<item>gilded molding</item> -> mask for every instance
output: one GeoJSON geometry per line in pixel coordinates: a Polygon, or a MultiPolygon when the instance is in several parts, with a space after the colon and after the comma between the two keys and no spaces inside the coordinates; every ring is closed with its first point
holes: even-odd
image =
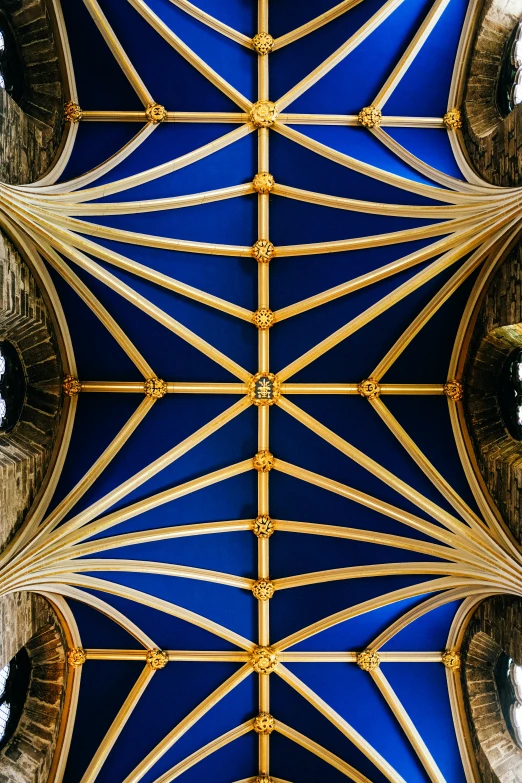
{"type": "Polygon", "coordinates": [[[461,664],[461,657],[459,652],[455,650],[446,650],[442,655],[441,659],[444,666],[450,670],[455,671],[459,671],[461,664]]]}
{"type": "Polygon", "coordinates": [[[255,311],[252,316],[252,321],[257,328],[261,330],[267,330],[274,324],[275,320],[275,316],[274,312],[267,308],[262,308],[255,311]]]}
{"type": "Polygon", "coordinates": [[[75,124],[81,121],[83,114],[81,107],[77,104],[72,101],[68,101],[64,106],[64,117],[65,121],[70,123],[75,124]]]}
{"type": "Polygon", "coordinates": [[[462,116],[460,110],[456,108],[453,108],[446,113],[443,118],[444,125],[451,130],[456,130],[462,128],[462,116]]]}
{"type": "Polygon", "coordinates": [[[275,721],[274,717],[270,714],[265,712],[261,712],[253,719],[253,727],[254,731],[258,734],[266,735],[270,735],[273,731],[275,727],[275,721]]]}
{"type": "Polygon", "coordinates": [[[382,119],[382,114],[381,110],[372,105],[363,108],[358,115],[358,122],[364,127],[371,128],[380,126],[382,119]]]}
{"type": "Polygon", "coordinates": [[[79,668],[86,662],[87,658],[86,654],[84,649],[80,647],[76,647],[70,649],[67,654],[67,660],[70,666],[74,668],[79,668]]]}
{"type": "Polygon", "coordinates": [[[267,263],[271,260],[275,253],[275,249],[273,243],[268,240],[264,239],[260,239],[252,246],[252,254],[256,260],[260,263],[267,263]]]}
{"type": "Polygon", "coordinates": [[[380,384],[376,380],[372,378],[368,378],[360,382],[357,387],[358,393],[362,396],[368,399],[374,399],[380,396],[381,390],[380,384]]]}
{"type": "Polygon", "coordinates": [[[274,40],[270,34],[266,32],[259,32],[254,36],[252,40],[252,44],[254,49],[259,55],[264,56],[268,54],[272,51],[274,40]]]}
{"type": "Polygon", "coordinates": [[[278,659],[274,650],[269,647],[259,646],[261,647],[255,647],[250,656],[250,662],[254,671],[259,674],[269,674],[274,671],[278,663],[278,659]]]}
{"type": "MultiPolygon", "coordinates": [[[[265,473],[271,471],[274,466],[274,458],[271,452],[267,450],[260,450],[253,458],[253,466],[256,471],[260,473],[265,473]]],[[[262,520],[262,517],[258,518],[262,520]]]]}
{"type": "Polygon", "coordinates": [[[378,652],[368,649],[357,654],[357,663],[360,668],[365,671],[370,672],[376,670],[380,665],[380,657],[378,652]]]}
{"type": "Polygon", "coordinates": [[[275,530],[275,525],[273,520],[267,515],[259,515],[253,522],[252,528],[254,533],[258,538],[263,539],[267,539],[271,537],[275,530]]]}
{"type": "Polygon", "coordinates": [[[70,397],[77,396],[81,392],[82,388],[81,382],[76,378],[70,375],[66,375],[64,379],[62,385],[63,390],[66,395],[70,397]]]}
{"type": "Polygon", "coordinates": [[[163,397],[167,394],[167,383],[161,379],[155,378],[149,378],[144,383],[144,391],[145,395],[152,398],[159,399],[163,397]]]}
{"type": "Polygon", "coordinates": [[[164,668],[167,664],[169,660],[168,652],[158,649],[152,649],[147,652],[146,661],[148,666],[153,670],[159,670],[164,668]]]}
{"type": "Polygon", "coordinates": [[[269,600],[273,597],[275,590],[275,585],[271,580],[262,578],[256,581],[252,586],[252,591],[254,598],[261,601],[265,601],[269,600]]]}
{"type": "Polygon", "coordinates": [[[452,400],[456,402],[462,399],[464,394],[463,385],[461,382],[455,379],[447,381],[444,385],[444,392],[447,397],[452,400]]]}
{"type": "Polygon", "coordinates": [[[275,783],[275,781],[270,776],[262,775],[255,778],[255,782],[253,783],[275,783]]]}
{"type": "Polygon", "coordinates": [[[267,172],[262,171],[257,173],[254,177],[253,182],[253,186],[255,191],[260,194],[267,194],[271,192],[275,184],[274,176],[267,172]]]}
{"type": "Polygon", "coordinates": [[[252,403],[257,406],[270,406],[274,404],[279,400],[281,391],[281,384],[277,376],[272,373],[266,373],[256,373],[250,380],[248,384],[248,396],[252,403]]]}
{"type": "Polygon", "coordinates": [[[146,117],[149,123],[153,124],[157,124],[163,122],[167,120],[168,115],[167,111],[164,106],[154,102],[149,103],[145,111],[146,117]]]}
{"type": "Polygon", "coordinates": [[[272,126],[276,120],[278,115],[276,104],[267,100],[261,100],[254,103],[250,110],[250,120],[254,126],[259,128],[272,126]]]}

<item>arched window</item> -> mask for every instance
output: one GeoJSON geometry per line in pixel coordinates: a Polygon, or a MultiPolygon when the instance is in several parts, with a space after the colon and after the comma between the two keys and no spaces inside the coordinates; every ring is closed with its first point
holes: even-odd
{"type": "Polygon", "coordinates": [[[502,418],[507,429],[511,436],[518,440],[522,440],[522,350],[518,349],[510,354],[504,364],[501,371],[497,388],[497,398],[502,418]]]}
{"type": "Polygon", "coordinates": [[[19,102],[23,95],[25,87],[25,81],[23,65],[16,39],[5,14],[0,11],[0,88],[5,89],[15,100],[19,102]]]}
{"type": "Polygon", "coordinates": [[[522,103],[522,21],[517,26],[508,41],[501,64],[497,90],[497,103],[499,110],[503,117],[507,116],[518,104],[522,103]]]}
{"type": "Polygon", "coordinates": [[[0,748],[4,746],[11,738],[18,724],[22,714],[29,687],[30,675],[30,658],[23,648],[14,659],[0,670],[0,748]]]}
{"type": "Polygon", "coordinates": [[[515,743],[522,749],[522,666],[517,664],[503,652],[499,657],[495,670],[495,678],[502,712],[508,729],[515,743]]]}
{"type": "Polygon", "coordinates": [[[18,353],[12,344],[5,342],[0,342],[0,432],[10,431],[19,420],[24,403],[26,386],[25,373],[18,353]]]}

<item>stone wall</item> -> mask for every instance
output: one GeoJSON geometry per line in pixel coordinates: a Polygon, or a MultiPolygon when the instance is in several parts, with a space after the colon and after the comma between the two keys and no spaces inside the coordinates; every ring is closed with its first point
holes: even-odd
{"type": "Polygon", "coordinates": [[[467,629],[461,650],[462,656],[462,683],[472,742],[481,778],[484,783],[520,783],[522,779],[522,752],[515,744],[504,721],[494,678],[494,669],[500,654],[504,652],[517,663],[522,663],[522,600],[508,596],[498,596],[486,600],[478,608],[472,617],[467,629]]]}
{"type": "Polygon", "coordinates": [[[10,540],[22,522],[36,495],[50,461],[59,423],[61,408],[61,385],[62,371],[54,329],[48,309],[34,277],[10,241],[0,233],[0,339],[9,340],[18,350],[23,362],[27,378],[27,393],[20,420],[13,430],[0,436],[0,549],[10,540]]]}
{"type": "Polygon", "coordinates": [[[0,751],[0,783],[44,783],[48,780],[54,754],[57,746],[59,730],[65,702],[67,673],[66,654],[67,645],[58,617],[47,600],[40,596],[26,593],[19,593],[3,597],[0,601],[0,666],[5,665],[24,646],[29,655],[31,663],[31,672],[29,688],[22,716],[13,736],[6,746],[0,751]]]}
{"type": "Polygon", "coordinates": [[[14,184],[26,183],[39,179],[51,166],[58,152],[64,129],[63,110],[65,98],[59,58],[59,50],[50,15],[45,0],[0,0],[0,7],[9,19],[17,40],[25,70],[27,88],[19,106],[5,91],[0,89],[0,180],[14,184]]]}
{"type": "Polygon", "coordinates": [[[507,356],[517,347],[522,347],[522,246],[518,245],[511,251],[494,276],[479,312],[473,337],[470,347],[464,381],[466,390],[464,404],[468,426],[479,467],[487,487],[501,514],[517,541],[522,542],[522,442],[512,438],[504,425],[497,402],[496,389],[500,370],[507,356]]]}
{"type": "Polygon", "coordinates": [[[522,15],[519,0],[486,0],[479,15],[471,59],[468,65],[463,112],[464,121],[463,136],[473,166],[481,177],[494,184],[508,186],[519,185],[522,181],[522,106],[518,106],[504,120],[496,105],[497,81],[506,44],[512,32],[522,15]]]}

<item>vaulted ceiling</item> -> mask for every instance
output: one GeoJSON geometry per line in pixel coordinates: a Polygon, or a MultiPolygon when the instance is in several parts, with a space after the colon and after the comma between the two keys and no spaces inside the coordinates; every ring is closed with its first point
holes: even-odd
{"type": "Polygon", "coordinates": [[[1,186],[4,223],[45,264],[62,328],[69,398],[61,452],[43,501],[3,557],[0,590],[33,590],[52,597],[70,627],[75,683],[59,769],[65,783],[244,782],[261,775],[292,783],[352,781],[460,783],[473,775],[460,728],[458,654],[463,623],[477,600],[497,592],[520,593],[521,558],[480,489],[466,446],[460,387],[469,320],[485,279],[518,233],[519,192],[483,184],[468,166],[458,140],[462,74],[475,10],[464,0],[308,0],[99,0],[69,0],[59,12],[69,83],[69,135],[54,173],[32,186],[1,186]],[[274,39],[270,54],[253,49],[254,34],[268,31],[274,39]]]}

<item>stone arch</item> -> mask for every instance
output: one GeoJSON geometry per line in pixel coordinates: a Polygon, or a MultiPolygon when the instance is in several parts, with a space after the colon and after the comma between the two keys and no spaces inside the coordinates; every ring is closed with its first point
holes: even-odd
{"type": "Polygon", "coordinates": [[[26,88],[18,105],[6,91],[0,89],[0,180],[15,184],[25,183],[39,179],[52,165],[60,150],[64,127],[63,106],[67,98],[62,75],[60,41],[56,29],[52,4],[42,0],[0,0],[0,6],[15,36],[24,68],[26,88]]]}
{"type": "Polygon", "coordinates": [[[522,173],[519,161],[522,157],[522,106],[518,106],[505,119],[501,115],[496,103],[497,84],[502,60],[507,43],[516,25],[521,19],[520,4],[515,0],[485,0],[477,17],[476,31],[467,68],[467,75],[463,106],[464,125],[463,130],[464,140],[473,165],[482,178],[494,184],[509,186],[520,184],[522,180],[522,173]]]}
{"type": "Polygon", "coordinates": [[[522,304],[521,295],[522,267],[522,244],[519,243],[511,250],[495,272],[480,304],[468,354],[464,376],[465,391],[464,406],[467,424],[478,468],[487,491],[491,496],[502,517],[517,542],[522,543],[522,441],[515,440],[509,433],[503,421],[497,399],[497,384],[500,371],[508,355],[516,348],[522,347],[522,304]]]}
{"type": "Polygon", "coordinates": [[[3,630],[0,640],[0,664],[5,666],[23,647],[27,651],[31,664],[30,682],[22,715],[12,737],[0,751],[0,783],[45,783],[49,780],[55,754],[60,747],[62,734],[60,730],[66,699],[68,672],[66,657],[67,644],[64,631],[56,612],[45,598],[35,594],[19,593],[6,596],[0,599],[0,624],[3,630]]]}
{"type": "Polygon", "coordinates": [[[473,615],[468,625],[461,650],[462,658],[462,684],[466,711],[470,728],[470,735],[481,779],[485,783],[516,783],[522,779],[522,750],[514,743],[503,716],[494,676],[494,668],[502,651],[518,663],[522,663],[522,600],[509,596],[497,596],[483,601],[473,615]]]}
{"type": "Polygon", "coordinates": [[[11,432],[0,434],[0,549],[11,539],[22,522],[36,496],[48,468],[58,436],[62,405],[61,381],[63,374],[55,329],[51,312],[35,277],[14,246],[4,235],[0,234],[0,339],[6,339],[15,346],[24,366],[27,384],[26,397],[19,422],[11,432]]]}

